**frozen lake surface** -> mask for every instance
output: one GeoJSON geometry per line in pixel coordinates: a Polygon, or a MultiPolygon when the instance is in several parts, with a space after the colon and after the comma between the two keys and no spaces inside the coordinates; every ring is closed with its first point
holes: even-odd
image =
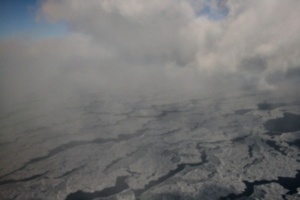
{"type": "Polygon", "coordinates": [[[14,105],[6,112],[1,115],[0,134],[0,200],[111,200],[187,200],[200,199],[204,200],[247,199],[284,199],[288,200],[299,199],[300,183],[300,105],[297,99],[287,101],[268,93],[258,93],[245,92],[207,97],[186,97],[167,94],[148,97],[125,98],[107,97],[91,94],[74,97],[48,97],[38,100],[14,105]]]}

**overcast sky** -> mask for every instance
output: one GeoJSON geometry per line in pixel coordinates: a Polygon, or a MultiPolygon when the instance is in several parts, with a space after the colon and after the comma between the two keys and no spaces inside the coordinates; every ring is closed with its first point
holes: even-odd
{"type": "MultiPolygon", "coordinates": [[[[86,0],[45,0],[43,1],[23,1],[22,5],[17,0],[15,5],[29,10],[23,11],[24,17],[17,18],[16,26],[21,25],[25,19],[30,24],[33,31],[39,26],[44,30],[29,36],[34,32],[15,29],[14,33],[8,32],[0,39],[0,57],[1,105],[25,98],[37,97],[59,93],[75,93],[90,90],[105,94],[153,94],[168,90],[173,90],[183,94],[198,92],[216,92],[241,88],[254,88],[258,90],[288,91],[292,94],[299,94],[300,72],[300,0],[245,0],[241,1],[231,0],[86,0]],[[55,34],[46,34],[51,31],[55,34]]],[[[2,30],[8,30],[9,14],[2,16],[2,30]]]]}

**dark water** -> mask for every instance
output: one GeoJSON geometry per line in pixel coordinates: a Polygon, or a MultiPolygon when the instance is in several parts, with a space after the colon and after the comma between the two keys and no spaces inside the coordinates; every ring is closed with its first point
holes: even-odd
{"type": "Polygon", "coordinates": [[[266,141],[266,144],[273,148],[277,151],[284,155],[286,155],[285,150],[287,148],[283,147],[279,146],[281,145],[276,144],[276,141],[275,141],[270,140],[266,141]]]}
{"type": "MultiPolygon", "coordinates": [[[[74,193],[69,194],[66,198],[65,200],[92,200],[96,198],[102,197],[106,197],[115,195],[129,188],[128,184],[126,182],[127,176],[122,176],[124,177],[118,177],[116,181],[116,185],[113,187],[106,188],[100,191],[94,192],[95,193],[84,192],[80,190],[74,193]]],[[[138,200],[142,194],[152,188],[161,183],[174,176],[178,173],[184,170],[186,166],[195,167],[196,167],[208,162],[206,153],[203,151],[201,156],[202,160],[201,162],[197,163],[189,163],[185,164],[185,163],[177,165],[177,168],[173,170],[169,171],[169,173],[161,177],[156,180],[151,181],[147,184],[145,185],[143,189],[141,189],[133,190],[135,195],[138,200]]]]}
{"type": "Polygon", "coordinates": [[[292,142],[288,142],[289,145],[293,145],[298,147],[300,150],[300,139],[298,139],[292,142]]]}
{"type": "Polygon", "coordinates": [[[278,179],[276,180],[269,180],[271,181],[265,180],[255,181],[253,182],[243,181],[246,186],[246,187],[245,191],[239,194],[236,194],[232,193],[225,197],[220,197],[220,200],[229,200],[227,199],[234,200],[243,197],[249,197],[253,194],[254,190],[254,186],[267,184],[272,183],[277,183],[279,184],[286,189],[289,190],[284,196],[283,194],[283,199],[287,195],[297,194],[297,188],[300,187],[300,170],[298,170],[298,173],[297,173],[295,178],[285,177],[278,177],[278,179]]]}
{"type": "Polygon", "coordinates": [[[272,181],[262,180],[260,181],[249,182],[247,181],[243,181],[246,186],[246,187],[245,191],[239,194],[236,194],[232,193],[225,197],[220,197],[220,200],[226,200],[228,199],[233,200],[243,197],[247,197],[251,196],[252,193],[253,195],[254,190],[254,186],[257,185],[261,185],[265,184],[272,183],[272,181]]]}
{"type": "Polygon", "coordinates": [[[129,140],[133,138],[141,136],[145,131],[145,129],[141,129],[143,130],[138,130],[136,133],[132,134],[127,134],[119,135],[118,138],[111,138],[105,139],[99,138],[89,141],[73,141],[58,147],[49,151],[47,155],[30,160],[28,164],[31,164],[39,161],[44,160],[60,153],[63,151],[79,146],[89,144],[102,144],[110,142],[120,142],[129,140]]]}
{"type": "Polygon", "coordinates": [[[248,153],[250,158],[253,157],[253,149],[254,145],[250,145],[249,147],[248,145],[248,153]]]}
{"type": "Polygon", "coordinates": [[[60,176],[54,178],[62,178],[67,176],[78,170],[83,168],[85,165],[78,167],[66,172],[60,176]]]}
{"type": "Polygon", "coordinates": [[[274,103],[276,104],[269,103],[263,102],[265,103],[261,103],[257,104],[258,109],[261,110],[271,110],[276,108],[285,106],[287,104],[281,103],[274,103]]]}
{"type": "Polygon", "coordinates": [[[127,178],[127,176],[121,176],[123,177],[118,177],[116,181],[116,185],[112,187],[106,188],[100,191],[94,192],[95,193],[84,192],[80,190],[74,193],[69,194],[66,198],[65,200],[92,200],[98,197],[107,197],[112,195],[117,194],[129,188],[129,187],[125,181],[127,178]]]}
{"type": "Polygon", "coordinates": [[[271,136],[279,136],[283,134],[284,133],[278,132],[267,132],[264,134],[271,136]]]}
{"type": "Polygon", "coordinates": [[[202,157],[201,155],[202,161],[203,162],[195,163],[189,163],[191,164],[185,163],[177,165],[177,168],[173,170],[169,171],[169,173],[164,176],[161,177],[156,180],[150,181],[143,189],[135,190],[134,192],[138,200],[141,195],[142,194],[148,190],[163,182],[168,179],[174,176],[178,173],[184,170],[186,166],[195,167],[202,165],[208,162],[206,153],[204,152],[202,152],[202,157]]]}
{"type": "Polygon", "coordinates": [[[240,136],[232,139],[231,141],[234,142],[238,142],[242,141],[248,137],[250,135],[246,135],[244,136],[240,136]]]}
{"type": "Polygon", "coordinates": [[[286,189],[289,190],[286,194],[293,194],[297,193],[297,188],[300,187],[300,170],[298,170],[298,173],[297,173],[295,178],[283,177],[279,177],[277,182],[286,189]]]}
{"type": "Polygon", "coordinates": [[[36,175],[26,178],[18,180],[12,180],[14,179],[9,180],[5,180],[1,182],[0,181],[0,185],[3,185],[13,183],[17,183],[30,181],[38,178],[43,176],[44,175],[48,173],[49,172],[44,172],[46,173],[36,175]]]}
{"type": "Polygon", "coordinates": [[[292,132],[299,131],[300,129],[300,115],[298,115],[290,113],[284,113],[284,117],[275,119],[268,120],[264,125],[265,129],[269,130],[268,131],[277,133],[280,132],[280,133],[287,132],[292,132]]]}
{"type": "Polygon", "coordinates": [[[239,110],[236,110],[235,113],[237,115],[243,115],[253,110],[251,109],[243,109],[239,110]]]}
{"type": "Polygon", "coordinates": [[[143,129],[139,130],[135,133],[131,134],[127,134],[119,135],[118,138],[112,138],[104,139],[100,138],[89,141],[73,141],[66,144],[60,146],[51,150],[49,150],[47,155],[35,158],[26,163],[21,167],[20,168],[9,173],[0,177],[0,179],[12,174],[18,171],[22,170],[28,166],[28,165],[44,160],[54,156],[60,153],[69,149],[74,148],[78,146],[89,144],[102,144],[112,142],[118,142],[127,141],[136,137],[142,136],[146,130],[147,129],[143,129]]]}

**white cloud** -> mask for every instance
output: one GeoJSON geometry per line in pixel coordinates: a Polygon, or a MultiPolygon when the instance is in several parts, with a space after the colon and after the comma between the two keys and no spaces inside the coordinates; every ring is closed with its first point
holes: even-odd
{"type": "Polygon", "coordinates": [[[300,16],[300,2],[296,0],[285,1],[277,0],[214,1],[174,0],[130,0],[126,1],[120,0],[45,0],[42,5],[38,14],[51,21],[64,20],[70,27],[71,33],[63,37],[36,41],[2,41],[0,45],[1,55],[1,92],[8,97],[34,93],[41,93],[59,90],[72,91],[79,88],[86,89],[90,88],[113,93],[127,93],[131,91],[145,91],[149,93],[165,89],[176,89],[180,91],[224,89],[247,84],[252,84],[260,88],[282,88],[282,85],[291,85],[286,71],[300,67],[300,38],[298,34],[300,30],[300,24],[298,20],[300,16]],[[205,15],[196,16],[198,12],[208,5],[220,12],[225,8],[229,10],[228,15],[220,20],[211,20],[205,15]],[[280,77],[280,81],[276,81],[274,77],[280,77]]]}

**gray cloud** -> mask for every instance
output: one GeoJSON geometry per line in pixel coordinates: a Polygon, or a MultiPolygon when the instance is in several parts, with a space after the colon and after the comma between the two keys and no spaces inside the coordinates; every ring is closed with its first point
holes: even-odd
{"type": "Polygon", "coordinates": [[[298,68],[292,68],[288,69],[285,75],[286,78],[289,79],[300,79],[300,67],[296,67],[298,68]]]}
{"type": "MultiPolygon", "coordinates": [[[[235,1],[211,1],[209,6],[214,7],[214,11],[228,9],[228,15],[220,20],[210,20],[207,15],[196,16],[198,12],[208,5],[208,1],[158,0],[149,1],[135,0],[95,0],[87,1],[81,0],[63,1],[47,0],[42,3],[38,16],[50,21],[64,20],[70,28],[70,33],[64,37],[32,41],[25,41],[21,39],[17,41],[5,40],[0,43],[1,76],[1,91],[3,103],[34,95],[39,96],[55,93],[71,93],[80,90],[91,90],[100,91],[106,94],[114,93],[118,94],[141,93],[152,94],[166,90],[172,90],[186,94],[197,92],[214,92],[252,85],[259,89],[280,89],[291,86],[290,81],[295,76],[292,67],[300,65],[300,39],[298,35],[300,28],[299,18],[300,2],[295,0],[288,1],[270,0],[262,2],[257,0],[235,1]]],[[[292,87],[295,91],[298,87],[292,87]]]]}
{"type": "Polygon", "coordinates": [[[266,59],[265,59],[261,57],[248,57],[244,59],[243,59],[240,64],[239,67],[240,65],[241,70],[243,70],[249,73],[262,73],[267,67],[266,59]]]}

